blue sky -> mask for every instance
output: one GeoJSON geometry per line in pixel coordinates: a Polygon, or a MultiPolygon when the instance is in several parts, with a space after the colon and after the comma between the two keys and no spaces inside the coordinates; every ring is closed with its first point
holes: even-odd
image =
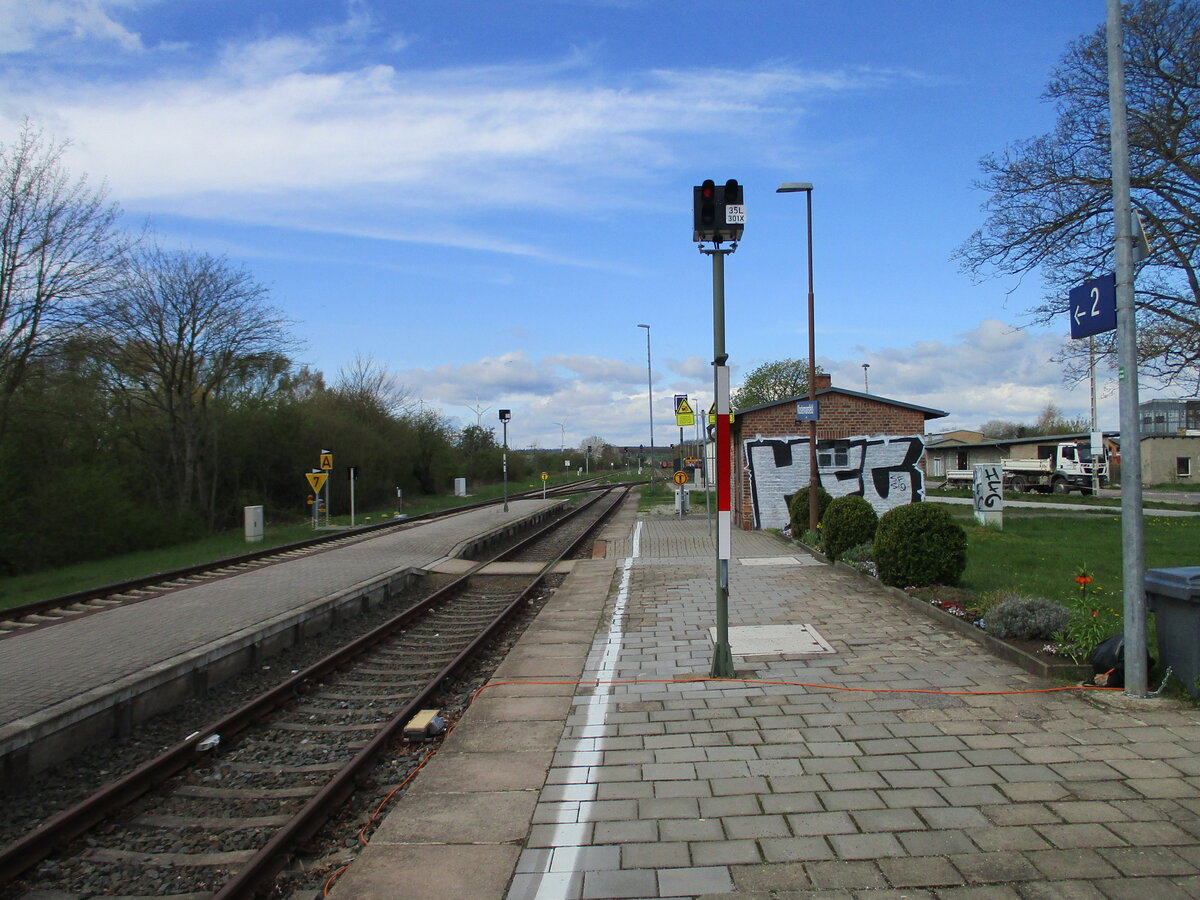
{"type": "MultiPolygon", "coordinates": [[[[871,393],[948,411],[930,430],[977,426],[992,418],[1030,422],[1051,401],[1072,416],[1088,414],[1087,386],[1067,386],[1051,357],[1070,334],[1066,317],[1055,329],[1029,329],[1023,313],[1040,295],[1039,279],[971,281],[950,255],[983,221],[978,159],[1052,127],[1054,110],[1039,97],[1069,42],[1104,24],[1104,0],[859,0],[761,0],[712,6],[653,0],[515,0],[492,3],[412,0],[0,0],[0,141],[11,141],[25,116],[71,146],[65,159],[70,171],[107,184],[132,229],[148,221],[164,243],[226,255],[261,280],[306,345],[299,358],[333,380],[358,357],[388,369],[418,398],[464,423],[494,424],[498,407],[512,408],[512,445],[571,446],[594,434],[616,444],[648,441],[645,322],[651,325],[655,429],[660,443],[673,433],[672,394],[689,393],[704,408],[712,401],[711,266],[691,241],[691,187],[708,177],[744,183],[748,218],[744,239],[726,266],[726,341],[734,382],[759,363],[807,354],[804,196],[774,193],[781,181],[813,182],[817,360],[840,385],[861,391],[867,362],[871,393]]],[[[1100,426],[1117,426],[1114,381],[1102,372],[1100,426]]]]}

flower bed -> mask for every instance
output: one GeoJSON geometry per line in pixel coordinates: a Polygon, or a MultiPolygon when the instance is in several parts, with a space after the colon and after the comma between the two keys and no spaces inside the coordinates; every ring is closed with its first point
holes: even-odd
{"type": "Polygon", "coordinates": [[[972,606],[975,595],[963,589],[941,586],[903,590],[885,585],[855,566],[838,562],[833,565],[862,578],[867,578],[912,608],[947,628],[975,640],[995,655],[1017,665],[1026,671],[1039,676],[1058,680],[1079,681],[1092,677],[1091,666],[1077,664],[1060,656],[1045,651],[1046,641],[1025,641],[1013,639],[1000,639],[983,630],[982,618],[972,606]]]}

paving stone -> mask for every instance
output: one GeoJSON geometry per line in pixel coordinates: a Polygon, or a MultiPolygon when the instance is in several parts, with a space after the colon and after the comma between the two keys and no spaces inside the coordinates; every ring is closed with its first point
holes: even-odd
{"type": "Polygon", "coordinates": [[[1041,877],[1040,873],[1022,854],[1014,852],[990,852],[971,854],[956,854],[949,857],[950,861],[968,882],[976,884],[1006,884],[1012,882],[1035,880],[1041,877]]]}
{"type": "Polygon", "coordinates": [[[682,868],[659,872],[659,894],[664,897],[699,895],[703,892],[708,893],[733,890],[735,884],[728,868],[724,866],[706,866],[698,867],[682,868]]]}
{"type": "Polygon", "coordinates": [[[815,889],[821,891],[844,889],[849,890],[886,888],[887,884],[884,875],[873,862],[841,860],[837,861],[819,861],[807,863],[805,869],[815,889]]]}
{"type": "Polygon", "coordinates": [[[689,844],[693,865],[729,865],[759,862],[762,858],[757,845],[753,840],[727,840],[725,841],[713,841],[693,842],[689,844]]]}
{"type": "Polygon", "coordinates": [[[1056,881],[1076,879],[1094,879],[1115,877],[1121,874],[1096,851],[1087,849],[1075,850],[1046,850],[1025,853],[1025,857],[1048,879],[1056,881]]]}
{"type": "Polygon", "coordinates": [[[921,830],[900,832],[895,835],[910,856],[926,856],[960,854],[968,854],[976,851],[976,847],[967,836],[972,832],[941,830],[921,830]]]}
{"type": "Polygon", "coordinates": [[[889,883],[897,888],[925,887],[959,885],[964,883],[963,877],[948,860],[936,857],[917,856],[908,858],[884,859],[879,860],[879,867],[889,883]]]}
{"type": "Polygon", "coordinates": [[[851,816],[861,832],[889,832],[914,830],[924,828],[924,822],[913,810],[905,809],[884,809],[882,810],[858,810],[851,812],[851,816]]]}
{"type": "Polygon", "coordinates": [[[982,851],[1019,851],[1051,849],[1052,845],[1041,835],[1030,826],[998,826],[993,828],[977,829],[970,831],[970,838],[982,851]]]}
{"type": "Polygon", "coordinates": [[[653,897],[658,895],[657,874],[651,870],[638,870],[626,871],[616,870],[614,871],[601,871],[585,872],[582,889],[580,894],[581,900],[619,900],[619,898],[632,898],[653,897]]]}
{"type": "Polygon", "coordinates": [[[829,835],[828,840],[836,855],[843,859],[861,859],[876,860],[885,857],[906,855],[906,851],[894,835],[889,833],[879,833],[877,834],[849,834],[829,835]]]}
{"type": "Polygon", "coordinates": [[[1121,846],[1124,842],[1112,832],[1100,824],[1090,823],[1086,824],[1040,825],[1032,826],[1054,846],[1061,849],[1107,847],[1121,846]]]}
{"type": "Polygon", "coordinates": [[[768,862],[823,860],[834,858],[833,850],[823,837],[772,838],[759,840],[759,845],[763,859],[768,862]]]}
{"type": "Polygon", "coordinates": [[[1125,876],[1139,877],[1148,876],[1188,876],[1197,874],[1196,866],[1168,848],[1119,847],[1099,849],[1099,854],[1125,876]]]}
{"type": "Polygon", "coordinates": [[[665,841],[650,843],[628,843],[620,846],[619,866],[610,864],[608,868],[641,869],[653,869],[690,866],[691,862],[688,843],[665,841]]]}

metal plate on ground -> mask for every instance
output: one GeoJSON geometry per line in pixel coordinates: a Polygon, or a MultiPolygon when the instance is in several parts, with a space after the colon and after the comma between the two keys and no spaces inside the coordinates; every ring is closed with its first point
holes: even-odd
{"type": "Polygon", "coordinates": [[[818,566],[825,564],[810,556],[780,556],[776,557],[738,558],[738,562],[744,566],[793,566],[798,565],[803,566],[807,565],[818,566]]]}
{"type": "MultiPolygon", "coordinates": [[[[789,624],[787,625],[731,626],[728,630],[731,653],[736,656],[791,655],[830,653],[836,652],[810,624],[789,624]]],[[[716,627],[709,629],[710,639],[716,643],[716,627]]]]}

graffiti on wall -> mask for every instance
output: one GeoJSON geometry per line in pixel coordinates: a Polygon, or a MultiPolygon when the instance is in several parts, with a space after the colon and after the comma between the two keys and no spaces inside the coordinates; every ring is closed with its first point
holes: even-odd
{"type": "MultiPolygon", "coordinates": [[[[819,440],[817,444],[819,484],[833,497],[855,494],[863,496],[879,514],[897,506],[924,500],[925,492],[924,476],[918,465],[926,447],[922,435],[899,436],[875,435],[833,440],[819,440]]],[[[792,495],[809,484],[809,439],[805,437],[756,438],[743,442],[749,471],[754,520],[756,528],[781,528],[789,522],[788,503],[792,495]]]]}

